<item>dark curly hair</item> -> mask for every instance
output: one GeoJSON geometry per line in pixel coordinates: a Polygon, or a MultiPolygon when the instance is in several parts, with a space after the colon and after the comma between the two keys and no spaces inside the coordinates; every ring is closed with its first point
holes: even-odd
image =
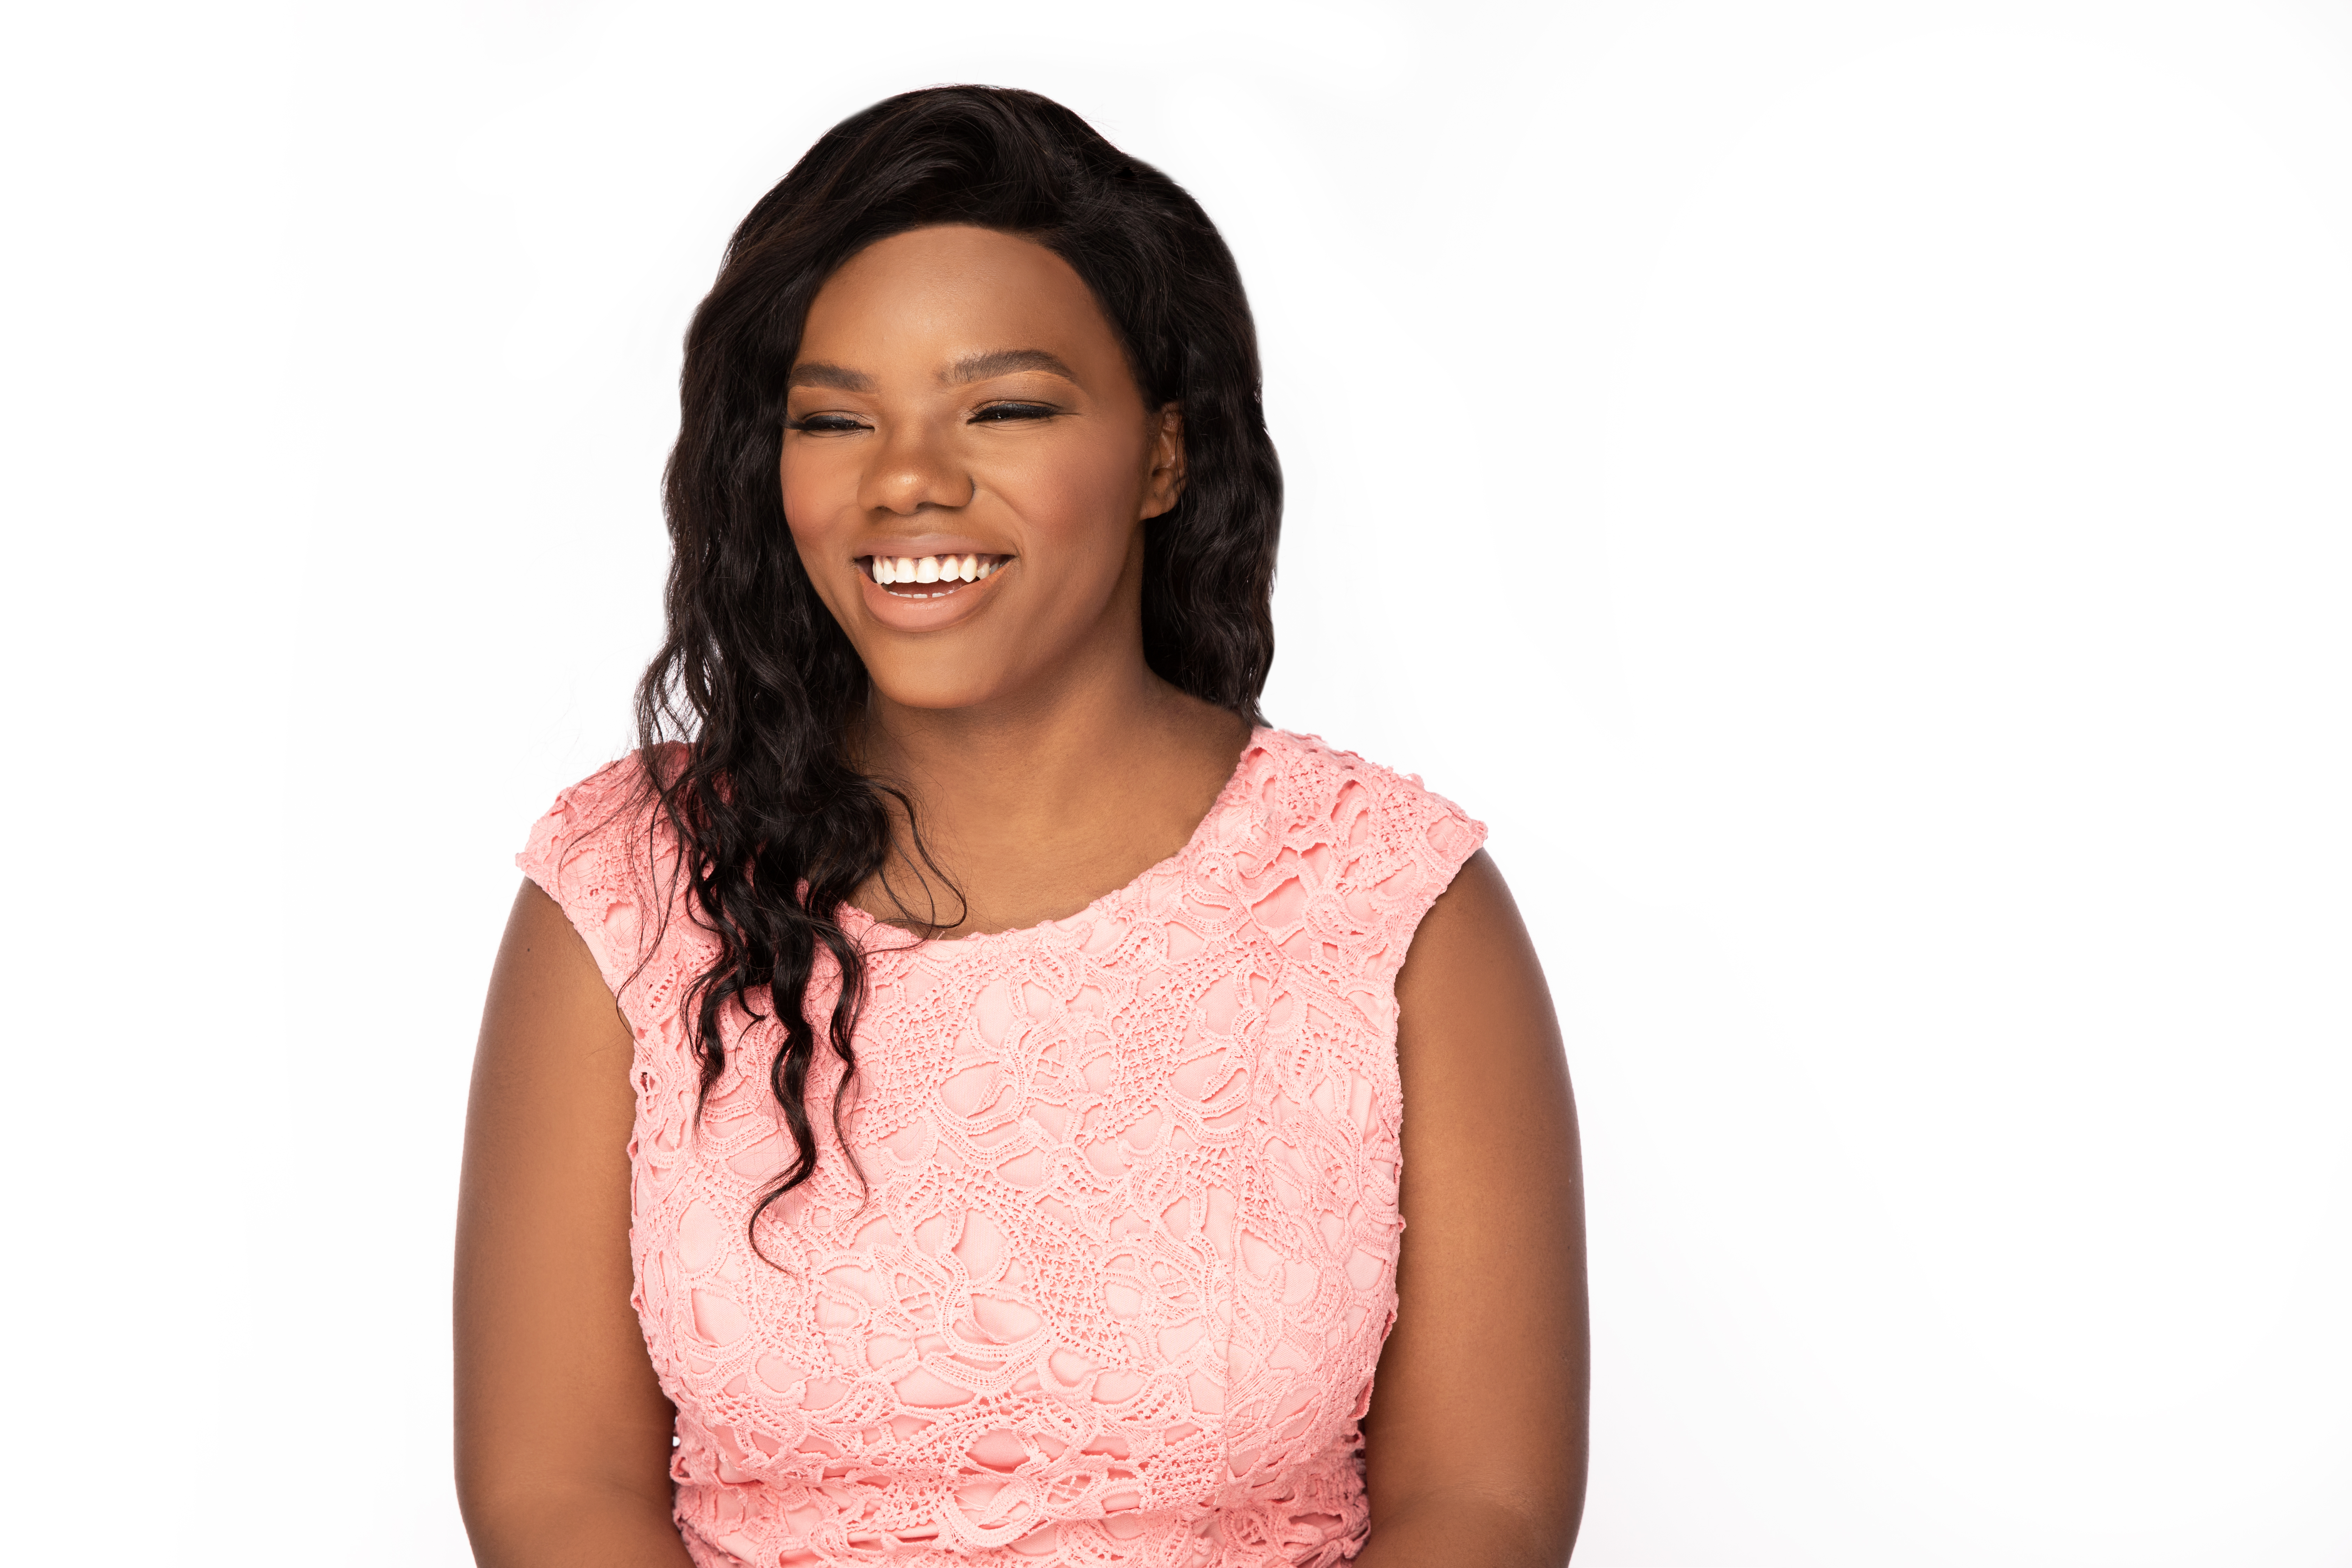
{"type": "Polygon", "coordinates": [[[1255,328],[1233,256],[1196,201],[1159,171],[1120,153],[1070,110],[1026,90],[957,85],[899,94],[832,128],[742,221],[686,336],[679,436],[666,469],[666,516],[675,552],[666,590],[667,637],[638,687],[635,711],[648,787],[674,831],[695,918],[717,932],[719,954],[685,997],[706,1097],[725,1067],[719,1024],[730,1004],[759,1018],[762,988],[785,1034],[770,1075],[797,1152],[754,1214],[814,1174],[819,1150],[804,1100],[816,1040],[806,1001],[823,951],[842,978],[825,1032],[849,1079],[866,970],[839,910],[892,852],[891,799],[913,820],[910,801],[854,765],[847,741],[869,690],[865,666],[810,583],[787,530],[779,475],[787,384],[811,301],[829,275],[874,241],[923,226],[970,225],[1019,235],[1054,250],[1086,281],[1119,339],[1146,406],[1181,409],[1188,480],[1176,506],[1147,523],[1141,632],[1149,668],[1177,689],[1255,721],[1274,648],[1270,602],[1281,507],[1281,472],[1263,419],[1255,328]]]}

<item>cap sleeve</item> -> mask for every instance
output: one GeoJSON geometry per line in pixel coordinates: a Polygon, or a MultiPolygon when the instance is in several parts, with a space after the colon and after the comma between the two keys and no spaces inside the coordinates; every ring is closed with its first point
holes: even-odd
{"type": "Polygon", "coordinates": [[[527,877],[556,902],[581,936],[617,999],[647,955],[644,944],[661,923],[656,893],[652,799],[640,757],[633,752],[560,793],[551,809],[536,822],[515,862],[527,877]]]}
{"type": "Polygon", "coordinates": [[[1452,883],[1462,866],[1483,846],[1489,829],[1452,801],[1425,788],[1418,775],[1400,775],[1382,769],[1384,788],[1373,814],[1373,828],[1379,838],[1379,878],[1370,890],[1389,935],[1377,979],[1391,983],[1402,965],[1415,931],[1427,911],[1452,883]]]}

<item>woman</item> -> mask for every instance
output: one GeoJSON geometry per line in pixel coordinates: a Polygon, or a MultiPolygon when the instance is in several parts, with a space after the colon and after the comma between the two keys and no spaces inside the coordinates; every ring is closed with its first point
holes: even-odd
{"type": "Polygon", "coordinates": [[[483,1563],[1551,1564],[1566,1561],[1581,1507],[1586,1369],[1574,1113],[1543,977],[1477,825],[1412,780],[1260,721],[1280,479],[1259,407],[1254,330],[1232,258],[1189,195],[1034,94],[958,87],[896,97],[836,126],[747,217],[688,336],[681,434],[668,470],[668,637],[639,693],[644,750],[565,792],[535,830],[488,1000],[469,1115],[457,1287],[459,1497],[483,1563]]]}

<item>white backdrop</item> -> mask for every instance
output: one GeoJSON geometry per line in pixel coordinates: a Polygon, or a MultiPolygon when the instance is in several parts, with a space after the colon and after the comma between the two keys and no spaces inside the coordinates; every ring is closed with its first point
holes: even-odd
{"type": "Polygon", "coordinates": [[[658,495],[681,330],[734,221],[826,124],[892,90],[961,79],[1043,89],[1192,188],[1226,231],[1254,296],[1289,492],[1270,716],[1426,777],[1490,823],[1560,1000],[1587,1132],[1597,1363],[1586,1565],[2340,1564],[2352,1560],[2352,10],[2340,4],[1633,0],[1551,6],[604,5],[49,8],[7,52],[7,627],[21,705],[10,765],[11,1397],[5,1537],[20,1563],[456,1564],[467,1561],[447,1478],[447,1255],[471,1036],[521,836],[557,789],[626,746],[628,685],[657,636],[658,495]]]}

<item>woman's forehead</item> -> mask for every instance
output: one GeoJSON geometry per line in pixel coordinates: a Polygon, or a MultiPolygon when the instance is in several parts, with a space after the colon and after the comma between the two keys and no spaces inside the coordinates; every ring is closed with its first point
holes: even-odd
{"type": "Polygon", "coordinates": [[[834,372],[856,375],[919,374],[950,384],[1034,369],[1084,383],[1106,358],[1119,361],[1120,348],[1090,290],[1065,259],[1034,241],[999,231],[958,226],[915,229],[880,240],[854,256],[828,279],[811,305],[795,368],[795,383],[848,387],[834,372]]]}

